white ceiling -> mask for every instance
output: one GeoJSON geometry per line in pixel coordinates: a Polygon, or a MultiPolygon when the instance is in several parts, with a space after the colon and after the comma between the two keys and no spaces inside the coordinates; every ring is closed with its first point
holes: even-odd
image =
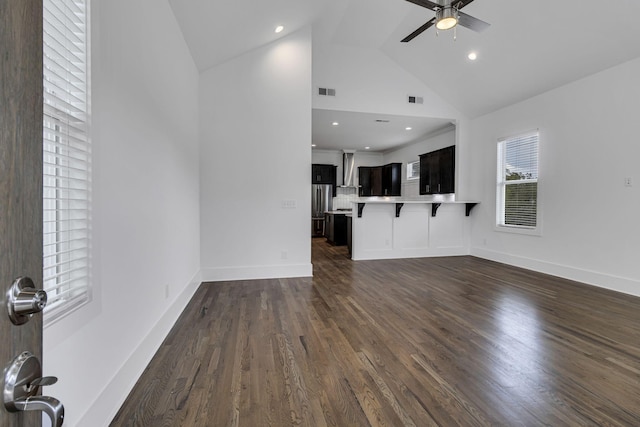
{"type": "Polygon", "coordinates": [[[353,149],[357,151],[365,151],[367,146],[373,152],[382,152],[392,148],[422,140],[428,135],[453,126],[449,120],[431,118],[398,116],[393,115],[317,109],[313,109],[312,116],[312,140],[317,149],[337,150],[344,149],[353,149]],[[334,121],[339,125],[333,125],[334,121]]]}
{"type": "Polygon", "coordinates": [[[470,118],[482,115],[640,56],[640,26],[636,23],[640,12],[640,0],[476,0],[465,8],[464,12],[490,23],[492,27],[480,34],[459,26],[455,42],[451,31],[442,32],[437,38],[433,27],[407,44],[399,41],[432,17],[434,12],[403,0],[169,0],[197,66],[201,71],[268,43],[308,25],[313,25],[313,44],[339,44],[378,49],[422,81],[450,104],[470,118]],[[480,58],[474,62],[467,60],[467,53],[472,50],[477,51],[480,58]],[[285,31],[277,35],[272,31],[278,23],[285,26],[285,31]]]}

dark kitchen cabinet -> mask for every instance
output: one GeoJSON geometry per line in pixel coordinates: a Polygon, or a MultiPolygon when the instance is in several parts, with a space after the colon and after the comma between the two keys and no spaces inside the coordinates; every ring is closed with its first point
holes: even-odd
{"type": "Polygon", "coordinates": [[[332,185],[332,192],[334,197],[336,196],[337,178],[337,166],[328,164],[312,164],[312,184],[328,184],[332,185]]]}
{"type": "Polygon", "coordinates": [[[359,185],[359,196],[363,197],[380,196],[401,196],[401,173],[402,167],[401,163],[392,163],[384,166],[366,167],[358,167],[359,185]]]}
{"type": "Polygon", "coordinates": [[[445,148],[421,155],[420,158],[420,195],[437,194],[446,194],[455,192],[455,146],[451,146],[445,148]]]}
{"type": "Polygon", "coordinates": [[[359,187],[359,195],[362,197],[378,196],[382,195],[382,191],[383,171],[381,166],[371,167],[358,167],[359,187]]]}
{"type": "Polygon", "coordinates": [[[383,196],[401,196],[401,183],[402,163],[391,163],[383,166],[383,189],[382,187],[383,196]]]}
{"type": "Polygon", "coordinates": [[[345,214],[339,214],[327,213],[325,216],[325,236],[328,242],[336,246],[347,245],[347,222],[345,214]]]}
{"type": "Polygon", "coordinates": [[[312,164],[312,184],[336,184],[337,166],[325,164],[312,164]]]}

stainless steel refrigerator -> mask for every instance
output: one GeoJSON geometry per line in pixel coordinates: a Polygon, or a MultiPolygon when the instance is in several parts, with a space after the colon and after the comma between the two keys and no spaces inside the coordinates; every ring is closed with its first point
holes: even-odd
{"type": "Polygon", "coordinates": [[[331,184],[312,184],[312,236],[323,236],[325,233],[325,211],[332,211],[332,202],[333,196],[331,184]]]}

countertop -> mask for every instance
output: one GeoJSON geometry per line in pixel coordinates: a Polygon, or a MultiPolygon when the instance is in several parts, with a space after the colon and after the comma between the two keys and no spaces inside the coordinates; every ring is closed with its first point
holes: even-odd
{"type": "Polygon", "coordinates": [[[398,198],[391,198],[393,197],[385,198],[361,198],[351,203],[360,203],[387,204],[402,203],[411,204],[456,204],[479,203],[479,201],[465,200],[453,200],[449,198],[437,199],[424,199],[398,198]]]}

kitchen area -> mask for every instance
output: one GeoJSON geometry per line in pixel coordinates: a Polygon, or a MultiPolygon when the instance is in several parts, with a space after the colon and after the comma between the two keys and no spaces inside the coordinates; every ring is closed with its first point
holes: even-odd
{"type": "Polygon", "coordinates": [[[312,153],[312,235],[315,244],[322,240],[324,244],[335,247],[346,246],[345,256],[355,261],[364,260],[465,255],[469,253],[470,222],[468,217],[478,201],[456,199],[456,129],[451,123],[433,122],[423,118],[388,116],[384,119],[376,119],[376,115],[314,110],[314,146],[317,142],[338,141],[339,129],[350,121],[354,122],[339,145],[324,144],[314,147],[312,153]],[[411,128],[418,131],[413,140],[396,136],[401,132],[410,133],[411,128]],[[324,132],[316,132],[316,121],[325,121],[324,132]],[[394,134],[386,133],[391,127],[394,123],[394,134]],[[344,148],[363,145],[363,149],[344,148]],[[373,150],[373,144],[379,145],[378,150],[373,150]],[[361,139],[365,141],[352,143],[361,139]]]}
{"type": "Polygon", "coordinates": [[[341,185],[338,186],[337,171],[337,166],[329,164],[312,164],[312,237],[320,237],[325,238],[329,244],[337,246],[348,245],[347,224],[351,217],[352,208],[350,201],[357,199],[357,188],[353,182],[354,158],[354,152],[345,152],[343,166],[344,176],[341,180],[341,185]]]}

